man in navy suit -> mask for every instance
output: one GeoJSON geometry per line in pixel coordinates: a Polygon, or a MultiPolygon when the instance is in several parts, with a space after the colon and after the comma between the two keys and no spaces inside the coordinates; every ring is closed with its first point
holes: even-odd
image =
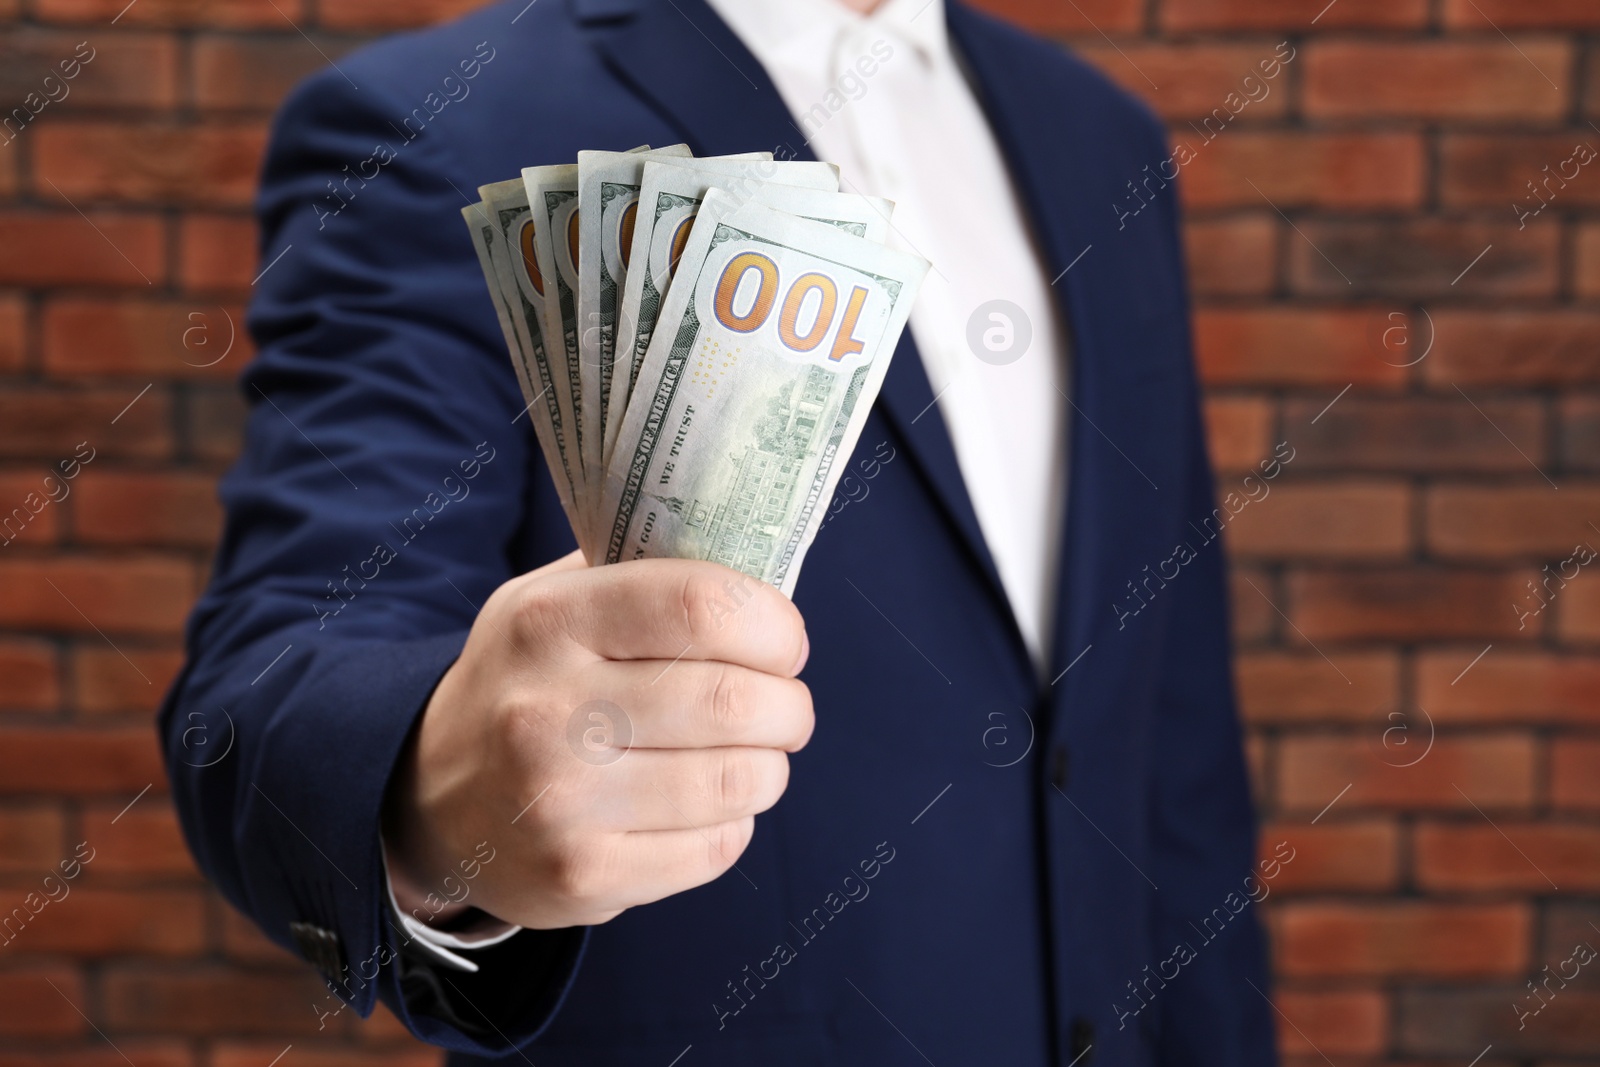
{"type": "Polygon", "coordinates": [[[222,485],[229,518],[213,580],[189,626],[189,659],[160,719],[176,797],[195,856],[233,903],[320,969],[331,992],[307,1008],[323,1019],[383,998],[414,1033],[466,1064],[503,1056],[547,1064],[1272,1064],[1264,943],[1252,906],[1284,856],[1259,866],[1229,672],[1223,565],[1192,364],[1169,148],[1147,112],[1069,54],[951,1],[855,0],[729,0],[517,0],[362,51],[302,85],[280,115],[262,184],[264,264],[250,323],[261,354],[243,378],[252,409],[243,458],[222,485]],[[587,569],[578,558],[532,433],[459,210],[476,186],[590,149],[679,142],[701,155],[769,149],[782,158],[848,157],[858,178],[902,201],[895,240],[926,247],[949,290],[919,306],[850,466],[857,485],[812,548],[793,600],[706,562],[658,560],[587,569]],[[594,724],[625,732],[628,747],[598,757],[580,738],[594,724]]]}

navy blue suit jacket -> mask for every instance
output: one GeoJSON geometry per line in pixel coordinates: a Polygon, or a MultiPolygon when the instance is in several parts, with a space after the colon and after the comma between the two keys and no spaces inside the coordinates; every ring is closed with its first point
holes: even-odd
{"type": "Polygon", "coordinates": [[[228,519],[214,578],[190,622],[187,665],[162,714],[164,741],[185,832],[202,868],[269,936],[310,956],[363,1015],[381,996],[415,1033],[471,1062],[519,1047],[540,1066],[629,1064],[719,1065],[1130,1064],[1263,1065],[1273,1061],[1263,941],[1253,907],[1235,908],[1255,858],[1252,815],[1231,686],[1222,547],[1205,536],[1213,496],[1198,411],[1174,189],[1143,186],[1149,206],[1129,217],[1128,184],[1171,155],[1150,114],[1064,50],[952,2],[947,17],[1027,206],[1071,336],[1069,484],[1052,667],[1039,683],[999,584],[913,343],[903,341],[851,467],[855,498],[818,536],[794,596],[808,623],[817,729],[776,809],[763,816],[736,873],[588,930],[523,933],[483,955],[479,975],[428,968],[402,940],[382,889],[379,810],[398,751],[485,599],[499,584],[574,547],[535,442],[460,211],[478,185],[587,150],[686,141],[698,155],[760,150],[807,159],[806,143],[759,64],[701,0],[516,0],[358,52],[299,87],[278,118],[262,182],[263,264],[250,321],[261,354],[242,379],[251,407],[243,457],[221,486],[228,519]],[[1175,545],[1194,550],[1173,576],[1175,545]]]}

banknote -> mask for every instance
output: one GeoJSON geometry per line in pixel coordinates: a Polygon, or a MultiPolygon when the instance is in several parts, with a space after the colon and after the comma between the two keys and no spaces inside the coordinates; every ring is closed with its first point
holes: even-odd
{"type": "MultiPolygon", "coordinates": [[[[617,411],[624,411],[652,338],[672,273],[692,230],[702,200],[713,186],[730,195],[735,203],[751,198],[775,208],[815,219],[862,225],[865,235],[881,241],[893,208],[887,200],[838,195],[838,170],[833,165],[810,162],[763,161],[751,164],[695,160],[646,163],[641,191],[639,221],[635,228],[631,260],[639,269],[628,273],[619,320],[616,370],[613,376],[611,403],[617,411]]],[[[609,464],[620,428],[620,418],[609,421],[601,457],[609,464]]]]}
{"type": "Polygon", "coordinates": [[[571,461],[563,449],[564,431],[544,342],[542,282],[533,261],[531,216],[519,180],[484,187],[490,198],[462,209],[488,286],[536,435],[568,521],[577,532],[580,520],[571,478],[571,461]],[[520,208],[507,201],[520,201],[520,208]]]}
{"type": "Polygon", "coordinates": [[[819,223],[714,189],[707,193],[678,265],[604,478],[600,507],[603,563],[659,556],[701,559],[722,563],[792,593],[798,571],[882,381],[928,263],[843,228],[868,229],[865,223],[819,223]]]}
{"type": "MultiPolygon", "coordinates": [[[[582,462],[585,452],[585,407],[594,400],[582,388],[576,296],[578,283],[579,237],[577,166],[573,164],[526,168],[521,174],[534,222],[535,264],[545,283],[545,319],[550,337],[546,340],[554,383],[569,430],[565,448],[574,460],[572,474],[577,508],[586,521],[591,513],[589,487],[590,473],[582,462]]],[[[586,528],[577,531],[580,543],[585,541],[586,528]]]]}
{"type": "Polygon", "coordinates": [[[578,332],[579,373],[584,403],[585,470],[597,470],[601,465],[612,369],[617,313],[631,240],[641,174],[646,160],[690,157],[688,146],[682,144],[660,148],[619,152],[585,151],[578,154],[578,243],[576,301],[578,332]]]}

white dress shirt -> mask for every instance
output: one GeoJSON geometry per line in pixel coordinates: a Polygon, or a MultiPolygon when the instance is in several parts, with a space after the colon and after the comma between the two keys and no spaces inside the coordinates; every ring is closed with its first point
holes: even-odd
{"type": "MultiPolygon", "coordinates": [[[[817,157],[840,165],[843,191],[882,196],[896,202],[890,244],[927,258],[933,265],[909,320],[911,328],[982,532],[1038,673],[1048,670],[1065,474],[1066,344],[1047,274],[995,137],[947,39],[943,0],[887,0],[870,16],[857,15],[835,0],[707,0],[767,70],[817,157]],[[1013,305],[991,319],[985,306],[995,300],[1013,305]]],[[[476,971],[460,951],[496,943],[518,932],[499,923],[478,933],[450,935],[426,926],[394,906],[403,926],[441,965],[476,971]]]]}

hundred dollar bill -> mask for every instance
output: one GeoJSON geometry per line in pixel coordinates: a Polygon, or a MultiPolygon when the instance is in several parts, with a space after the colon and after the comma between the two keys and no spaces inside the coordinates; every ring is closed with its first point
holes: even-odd
{"type": "Polygon", "coordinates": [[[718,157],[645,162],[629,261],[640,269],[628,271],[619,311],[611,391],[608,406],[620,415],[608,423],[602,451],[603,461],[609,462],[621,419],[647,349],[673,269],[692,228],[701,200],[713,183],[739,193],[764,182],[830,191],[839,189],[839,170],[834,164],[805,161],[774,161],[767,152],[752,160],[718,157]]]}
{"type": "MultiPolygon", "coordinates": [[[[568,458],[562,448],[563,428],[543,341],[542,283],[533,264],[531,219],[524,198],[520,210],[506,207],[504,201],[486,200],[461,209],[486,280],[539,444],[564,510],[575,532],[580,529],[568,458]]],[[[520,198],[521,180],[499,186],[516,186],[515,197],[520,198]]]]}
{"type": "Polygon", "coordinates": [[[750,203],[735,207],[730,196],[709,192],[679,264],[604,481],[604,562],[663,556],[717,561],[792,593],[802,561],[880,387],[928,263],[842,229],[750,203]]]}
{"type": "Polygon", "coordinates": [[[631,240],[641,174],[646,159],[690,158],[689,147],[680,144],[663,148],[622,152],[584,151],[578,154],[578,274],[576,308],[578,327],[579,372],[584,399],[584,460],[586,471],[601,468],[612,372],[617,313],[631,240]]]}
{"type": "Polygon", "coordinates": [[[600,474],[585,467],[585,407],[594,399],[582,389],[576,297],[578,282],[579,236],[577,169],[576,164],[525,168],[522,173],[526,196],[535,222],[534,242],[536,266],[545,282],[545,321],[548,327],[547,349],[564,413],[570,413],[566,445],[572,464],[577,508],[586,521],[592,512],[589,482],[600,474]]]}

